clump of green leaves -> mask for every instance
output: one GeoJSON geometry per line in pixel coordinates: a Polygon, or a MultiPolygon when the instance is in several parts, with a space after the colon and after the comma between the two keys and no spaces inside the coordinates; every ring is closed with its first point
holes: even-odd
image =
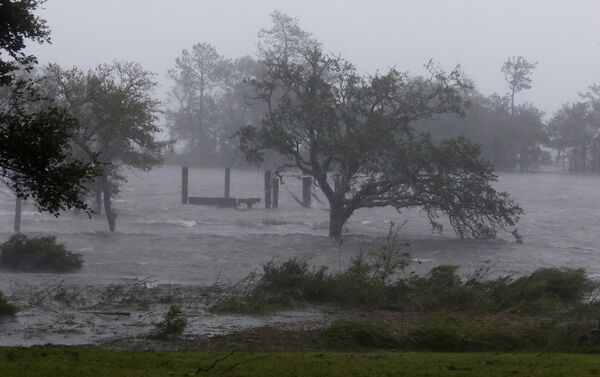
{"type": "Polygon", "coordinates": [[[15,314],[18,310],[17,306],[9,302],[2,292],[0,292],[0,316],[11,316],[15,314]]]}
{"type": "Polygon", "coordinates": [[[163,320],[155,324],[154,334],[151,336],[158,339],[169,339],[178,337],[182,335],[186,328],[188,324],[183,312],[179,306],[172,305],[169,309],[165,314],[163,320]]]}
{"type": "Polygon", "coordinates": [[[324,329],[319,336],[319,344],[325,348],[351,350],[362,348],[376,349],[389,348],[408,351],[468,352],[494,351],[509,352],[522,351],[537,352],[541,351],[564,352],[598,352],[600,343],[589,336],[589,326],[582,324],[563,323],[546,319],[534,321],[530,319],[500,315],[448,316],[437,314],[418,321],[406,323],[338,320],[324,329]]]}
{"type": "Polygon", "coordinates": [[[587,317],[593,316],[595,302],[586,299],[591,296],[597,286],[585,274],[582,269],[556,268],[540,269],[529,275],[515,279],[505,276],[494,279],[486,279],[487,271],[482,269],[465,278],[458,273],[458,267],[445,265],[434,267],[426,276],[406,271],[411,259],[407,254],[397,253],[387,246],[373,252],[356,256],[345,269],[333,271],[324,266],[312,267],[307,259],[295,258],[281,263],[269,262],[263,266],[263,271],[249,289],[241,293],[226,296],[215,305],[214,310],[234,312],[262,312],[289,307],[326,303],[346,307],[430,313],[436,311],[491,313],[509,312],[536,315],[545,315],[549,313],[588,312],[587,317]]]}
{"type": "Polygon", "coordinates": [[[29,238],[23,234],[15,234],[7,241],[0,246],[0,267],[16,271],[27,272],[69,272],[81,268],[83,261],[81,255],[72,252],[66,249],[64,245],[56,243],[56,236],[50,236],[29,238]]]}
{"type": "Polygon", "coordinates": [[[341,320],[333,323],[322,332],[320,336],[320,342],[324,345],[328,347],[343,349],[363,347],[368,348],[396,348],[400,346],[400,339],[397,333],[388,325],[382,323],[371,321],[353,321],[341,320]]]}

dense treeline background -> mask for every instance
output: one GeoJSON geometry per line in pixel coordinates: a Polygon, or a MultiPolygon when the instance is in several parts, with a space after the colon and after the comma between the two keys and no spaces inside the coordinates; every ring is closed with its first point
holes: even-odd
{"type": "MultiPolygon", "coordinates": [[[[166,124],[172,138],[176,142],[175,147],[167,156],[167,162],[195,165],[221,165],[244,164],[238,153],[238,141],[234,136],[239,129],[247,125],[260,126],[267,107],[251,83],[266,73],[265,61],[276,52],[285,54],[299,47],[321,45],[309,33],[301,29],[296,19],[276,11],[271,15],[272,27],[259,32],[258,55],[231,59],[221,55],[215,47],[207,43],[198,43],[183,51],[168,74],[173,83],[167,103],[166,124]]],[[[545,114],[533,104],[519,101],[519,92],[532,88],[536,63],[519,56],[508,58],[498,69],[498,75],[503,75],[506,81],[506,93],[497,93],[487,96],[477,91],[477,83],[471,82],[472,89],[468,95],[470,105],[462,115],[446,114],[419,121],[416,127],[420,132],[431,134],[434,140],[440,141],[451,137],[464,136],[481,146],[482,157],[502,171],[534,171],[544,165],[555,165],[570,171],[600,171],[600,87],[594,84],[578,101],[566,104],[554,114],[545,114]]],[[[275,165],[279,161],[270,161],[275,165]]]]}

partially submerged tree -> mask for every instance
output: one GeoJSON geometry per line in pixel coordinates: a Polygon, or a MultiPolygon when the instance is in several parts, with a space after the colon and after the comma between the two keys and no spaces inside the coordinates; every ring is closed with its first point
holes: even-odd
{"type": "Polygon", "coordinates": [[[386,73],[368,77],[360,76],[351,64],[339,58],[325,55],[315,46],[300,51],[297,60],[275,58],[265,60],[269,75],[251,80],[270,106],[261,127],[249,126],[239,132],[241,149],[248,160],[261,163],[265,151],[274,150],[289,160],[285,167],[297,168],[314,178],[330,204],[329,236],[340,237],[344,223],[359,208],[392,206],[398,210],[418,206],[425,211],[435,229],[441,230],[440,213],[447,214],[451,224],[461,237],[489,238],[495,236],[497,229],[515,224],[523,210],[505,193],[496,191],[491,184],[497,179],[491,165],[481,160],[478,147],[465,139],[451,139],[436,145],[427,134],[419,134],[411,125],[414,121],[449,112],[460,113],[463,108],[463,90],[467,87],[458,70],[446,74],[428,65],[430,76],[413,78],[394,69],[386,73]]]}
{"type": "Polygon", "coordinates": [[[518,159],[518,163],[520,171],[525,171],[529,170],[532,158],[541,153],[539,143],[546,141],[541,118],[543,114],[537,109],[531,105],[527,105],[515,106],[515,94],[525,89],[531,89],[531,76],[534,70],[537,66],[537,62],[531,63],[521,56],[517,57],[513,56],[503,63],[501,70],[508,85],[509,89],[508,95],[510,102],[511,128],[514,129],[513,133],[515,137],[510,140],[504,142],[514,143],[518,159]]]}
{"type": "Polygon", "coordinates": [[[554,115],[549,122],[548,129],[550,136],[550,146],[560,151],[557,158],[568,159],[570,171],[591,171],[600,172],[600,86],[593,84],[578,102],[566,104],[558,111],[554,115]]]}
{"type": "Polygon", "coordinates": [[[78,160],[71,154],[70,141],[78,126],[77,121],[71,117],[61,108],[41,96],[37,90],[36,83],[28,79],[19,78],[18,71],[31,71],[37,62],[35,57],[24,52],[25,40],[29,39],[40,43],[49,42],[49,31],[44,21],[32,13],[44,2],[37,0],[0,0],[0,180],[7,184],[16,195],[22,198],[32,197],[40,210],[47,211],[56,215],[62,210],[73,207],[87,209],[86,205],[81,199],[81,194],[85,191],[84,182],[97,174],[92,162],[85,163],[78,160]]]}
{"type": "Polygon", "coordinates": [[[48,68],[49,78],[47,90],[53,92],[57,100],[64,105],[80,124],[79,132],[72,137],[74,148],[88,159],[96,159],[101,168],[97,189],[103,196],[104,207],[110,231],[115,231],[115,218],[110,199],[117,191],[119,182],[126,180],[121,171],[127,167],[148,170],[162,162],[161,152],[169,143],[156,138],[161,129],[157,126],[160,102],[152,96],[156,84],[152,74],[142,69],[141,65],[134,63],[116,63],[111,65],[102,65],[93,70],[84,72],[76,68],[65,70],[55,64],[48,68]]]}

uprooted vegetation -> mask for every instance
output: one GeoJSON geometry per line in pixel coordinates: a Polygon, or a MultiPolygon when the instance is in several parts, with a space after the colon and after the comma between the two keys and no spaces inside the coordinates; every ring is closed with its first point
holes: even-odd
{"type": "Polygon", "coordinates": [[[9,240],[4,243],[0,246],[0,268],[22,272],[70,272],[81,268],[83,261],[81,255],[72,252],[66,249],[64,245],[56,243],[56,236],[51,236],[28,238],[26,235],[18,233],[11,236],[9,240]]]}

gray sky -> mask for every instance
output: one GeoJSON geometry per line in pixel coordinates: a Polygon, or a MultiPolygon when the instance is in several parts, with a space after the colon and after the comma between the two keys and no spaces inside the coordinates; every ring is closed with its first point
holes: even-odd
{"type": "Polygon", "coordinates": [[[352,62],[365,74],[393,66],[416,73],[422,73],[422,64],[431,59],[448,70],[458,63],[484,94],[507,92],[499,67],[508,56],[521,55],[540,64],[533,77],[533,89],[518,95],[517,101],[528,100],[550,114],[566,102],[575,100],[591,83],[600,83],[600,0],[333,0],[70,0],[48,0],[40,15],[47,20],[52,32],[52,45],[29,47],[43,64],[51,62],[84,68],[115,60],[139,61],[145,68],[159,74],[162,96],[170,84],[165,75],[182,49],[191,47],[194,43],[205,42],[213,44],[222,55],[232,58],[255,53],[258,29],[270,26],[269,13],[276,9],[299,19],[302,27],[323,43],[327,51],[341,54],[352,62]]]}

